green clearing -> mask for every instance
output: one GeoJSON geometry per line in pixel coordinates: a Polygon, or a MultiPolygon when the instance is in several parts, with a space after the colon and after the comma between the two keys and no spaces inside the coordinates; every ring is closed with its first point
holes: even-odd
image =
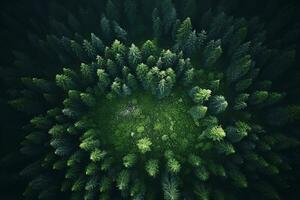
{"type": "Polygon", "coordinates": [[[184,154],[193,144],[197,135],[197,128],[192,118],[188,112],[191,103],[189,97],[181,90],[178,89],[165,99],[158,99],[149,93],[138,91],[133,95],[125,97],[120,97],[120,96],[109,99],[105,98],[99,99],[96,108],[92,109],[89,115],[91,121],[91,125],[99,134],[99,139],[107,146],[113,147],[116,154],[121,154],[131,152],[138,152],[138,141],[144,138],[148,138],[151,142],[149,154],[159,155],[163,155],[167,149],[180,154],[184,154]]]}

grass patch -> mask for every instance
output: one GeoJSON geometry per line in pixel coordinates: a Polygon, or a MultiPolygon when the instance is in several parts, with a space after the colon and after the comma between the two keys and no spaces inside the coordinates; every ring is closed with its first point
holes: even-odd
{"type": "Polygon", "coordinates": [[[147,138],[151,141],[151,153],[162,155],[167,150],[171,150],[175,153],[184,154],[185,151],[192,147],[197,135],[197,128],[192,118],[188,112],[190,105],[190,100],[186,93],[177,88],[170,96],[163,99],[158,99],[154,96],[146,92],[138,91],[133,95],[125,97],[116,97],[112,99],[103,98],[98,100],[97,106],[90,112],[89,117],[91,121],[91,126],[99,132],[99,139],[110,149],[114,149],[118,153],[138,152],[138,148],[137,143],[140,139],[147,138]]]}

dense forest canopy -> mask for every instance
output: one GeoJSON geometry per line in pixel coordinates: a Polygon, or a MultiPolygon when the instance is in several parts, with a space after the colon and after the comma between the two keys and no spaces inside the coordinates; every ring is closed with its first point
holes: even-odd
{"type": "Polygon", "coordinates": [[[300,82],[299,57],[299,1],[267,0],[263,1],[215,0],[124,0],[28,1],[1,1],[0,16],[1,59],[0,64],[1,147],[0,174],[1,198],[6,199],[132,199],[199,200],[256,199],[298,199],[299,167],[300,82]]]}

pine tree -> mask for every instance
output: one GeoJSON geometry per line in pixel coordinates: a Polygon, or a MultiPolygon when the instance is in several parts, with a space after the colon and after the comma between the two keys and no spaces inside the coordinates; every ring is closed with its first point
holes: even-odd
{"type": "MultiPolygon", "coordinates": [[[[177,31],[179,28],[181,24],[181,22],[178,18],[175,22],[171,31],[172,40],[175,41],[176,41],[176,37],[177,31]]],[[[176,44],[175,46],[177,46],[176,44]]],[[[175,47],[174,49],[176,49],[175,47]]]]}
{"type": "Polygon", "coordinates": [[[127,84],[130,88],[134,90],[137,89],[138,84],[136,79],[135,76],[130,73],[127,75],[127,84]]]}
{"type": "Polygon", "coordinates": [[[83,50],[82,48],[76,41],[72,40],[71,39],[70,43],[72,51],[77,58],[78,56],[81,60],[83,57],[83,50]]]}
{"type": "Polygon", "coordinates": [[[195,75],[195,71],[194,68],[193,68],[186,70],[184,75],[184,79],[183,80],[185,85],[188,85],[192,83],[194,79],[195,75]]]}
{"type": "Polygon", "coordinates": [[[265,104],[269,106],[275,104],[279,102],[285,97],[285,93],[280,93],[272,92],[270,93],[269,93],[268,97],[265,103],[265,104]]]}
{"type": "Polygon", "coordinates": [[[103,35],[105,39],[109,41],[111,38],[111,32],[112,32],[111,30],[110,21],[103,15],[101,19],[101,30],[103,35]]]}
{"type": "Polygon", "coordinates": [[[162,18],[164,29],[164,33],[166,34],[170,32],[172,28],[173,25],[175,24],[177,16],[176,9],[175,9],[173,4],[171,0],[162,0],[161,4],[161,8],[163,17],[162,18]]]}
{"type": "Polygon", "coordinates": [[[159,169],[158,160],[154,159],[149,159],[151,160],[148,160],[145,167],[147,172],[148,172],[149,176],[155,177],[157,174],[159,169]]]}
{"type": "Polygon", "coordinates": [[[69,76],[62,74],[58,75],[56,75],[56,84],[60,87],[65,90],[69,90],[75,88],[76,84],[74,82],[69,76]]]}
{"type": "Polygon", "coordinates": [[[89,58],[90,57],[92,59],[94,59],[96,56],[97,51],[96,50],[90,42],[86,40],[84,40],[83,44],[83,48],[84,48],[89,58]]]}
{"type": "Polygon", "coordinates": [[[102,160],[106,154],[106,152],[104,151],[99,150],[101,149],[95,149],[95,150],[91,152],[90,157],[90,159],[94,162],[98,162],[102,160]]]}
{"type": "Polygon", "coordinates": [[[91,151],[94,150],[99,147],[99,141],[94,139],[95,138],[89,137],[85,139],[80,143],[80,148],[81,148],[87,151],[91,151]]]}
{"type": "Polygon", "coordinates": [[[158,13],[158,9],[156,8],[155,8],[152,13],[152,25],[154,37],[157,41],[158,40],[161,38],[162,32],[162,22],[160,18],[158,13]]]}
{"type": "Polygon", "coordinates": [[[157,62],[156,58],[152,55],[148,57],[146,61],[146,64],[150,67],[154,67],[155,66],[157,62]]]}
{"type": "Polygon", "coordinates": [[[229,50],[228,51],[230,56],[234,51],[234,50],[240,46],[244,41],[246,39],[248,30],[247,29],[246,27],[242,27],[240,28],[233,34],[231,40],[230,38],[230,43],[229,47],[230,46],[229,50]]]}
{"type": "Polygon", "coordinates": [[[156,46],[152,41],[148,40],[143,44],[143,45],[141,49],[141,51],[143,59],[147,59],[150,56],[156,55],[157,51],[157,47],[156,46]]]}
{"type": "Polygon", "coordinates": [[[110,81],[110,80],[107,73],[106,73],[104,69],[99,69],[98,68],[97,73],[99,80],[100,88],[105,88],[109,85],[110,81]]]}
{"type": "Polygon", "coordinates": [[[235,100],[234,105],[233,109],[234,108],[236,110],[238,110],[243,109],[247,107],[247,103],[246,103],[249,97],[249,94],[243,93],[239,95],[238,95],[235,100]]]}
{"type": "Polygon", "coordinates": [[[167,164],[168,170],[172,173],[176,174],[177,172],[178,174],[181,168],[181,165],[180,164],[177,160],[173,158],[169,158],[167,164]]]}
{"type": "Polygon", "coordinates": [[[127,189],[129,182],[129,172],[126,170],[122,170],[124,171],[121,171],[117,178],[117,188],[122,191],[126,189],[127,189]]]}
{"type": "Polygon", "coordinates": [[[200,119],[204,117],[206,113],[207,109],[207,107],[203,106],[193,106],[189,111],[190,115],[192,116],[195,121],[200,119]]]}
{"type": "Polygon", "coordinates": [[[137,144],[138,150],[139,148],[140,153],[144,154],[149,151],[151,151],[151,147],[152,143],[150,139],[148,138],[143,138],[139,140],[138,140],[137,144]]]}
{"type": "Polygon", "coordinates": [[[221,142],[217,147],[217,149],[220,154],[229,155],[234,154],[235,152],[234,146],[231,143],[227,142],[221,142]]]}
{"type": "Polygon", "coordinates": [[[252,66],[253,64],[250,55],[247,55],[237,60],[232,61],[229,67],[227,68],[226,75],[229,82],[234,82],[238,80],[247,74],[252,66]]]}
{"type": "Polygon", "coordinates": [[[123,165],[127,168],[129,168],[133,166],[136,162],[136,155],[134,154],[127,154],[127,155],[123,157],[123,165]]]}
{"type": "Polygon", "coordinates": [[[249,79],[246,79],[238,81],[235,87],[236,91],[240,91],[238,92],[245,90],[250,87],[253,81],[250,77],[249,79]]]}
{"type": "Polygon", "coordinates": [[[93,33],[91,33],[91,43],[93,47],[97,50],[97,53],[101,52],[101,53],[103,52],[105,47],[101,39],[100,39],[93,33]]]}
{"type": "Polygon", "coordinates": [[[117,22],[115,22],[114,20],[113,25],[114,32],[117,38],[122,40],[125,41],[127,40],[127,36],[128,34],[126,30],[125,30],[121,27],[120,26],[117,22]]]}
{"type": "Polygon", "coordinates": [[[88,106],[91,107],[95,106],[96,102],[96,99],[93,97],[94,96],[88,93],[81,93],[80,96],[83,103],[88,106]]]}
{"type": "Polygon", "coordinates": [[[173,176],[169,176],[167,174],[163,180],[162,185],[164,193],[164,199],[169,200],[175,200],[179,199],[178,184],[176,178],[173,176]]]}
{"type": "Polygon", "coordinates": [[[130,88],[125,84],[123,84],[122,87],[122,91],[123,95],[128,96],[132,94],[132,92],[130,88]]]}
{"type": "Polygon", "coordinates": [[[248,185],[246,177],[236,168],[231,168],[228,170],[228,174],[229,176],[238,187],[243,188],[247,187],[248,185]]]}
{"type": "Polygon", "coordinates": [[[149,71],[149,70],[148,66],[142,63],[138,65],[136,71],[138,79],[142,82],[145,87],[145,78],[147,74],[149,71]]]}
{"type": "Polygon", "coordinates": [[[223,139],[226,135],[225,131],[223,130],[221,126],[213,126],[208,128],[203,131],[201,137],[205,137],[213,141],[219,141],[223,140],[223,139]]]}
{"type": "Polygon", "coordinates": [[[238,121],[235,124],[235,128],[234,126],[230,126],[226,128],[226,134],[230,141],[234,142],[238,142],[242,140],[245,136],[247,136],[249,131],[251,131],[251,127],[247,126],[249,125],[244,122],[238,121]]]}
{"type": "MultiPolygon", "coordinates": [[[[125,56],[126,54],[126,49],[125,45],[120,42],[119,40],[115,40],[112,44],[110,49],[108,50],[112,51],[109,53],[113,55],[118,55],[118,54],[122,56],[125,56]]],[[[114,56],[108,56],[106,57],[111,57],[111,58],[114,56]]]]}
{"type": "Polygon", "coordinates": [[[178,46],[183,46],[185,42],[189,36],[192,32],[192,25],[191,20],[190,18],[186,18],[181,24],[178,30],[177,29],[176,39],[176,43],[180,45],[178,46]]]}
{"type": "Polygon", "coordinates": [[[116,80],[112,83],[111,88],[111,90],[115,93],[119,95],[123,94],[122,93],[121,83],[117,80],[116,80]]]}
{"type": "Polygon", "coordinates": [[[267,100],[268,96],[269,95],[267,91],[256,91],[250,95],[250,97],[249,101],[252,105],[255,104],[261,104],[267,100]]]}
{"type": "Polygon", "coordinates": [[[44,79],[38,78],[27,78],[23,77],[25,78],[21,78],[22,83],[29,89],[35,91],[39,91],[43,93],[46,92],[52,92],[55,87],[52,83],[44,79]]]}
{"type": "Polygon", "coordinates": [[[197,49],[202,49],[207,39],[207,34],[205,30],[202,30],[201,32],[197,34],[197,49]]]}
{"type": "Polygon", "coordinates": [[[167,88],[166,84],[166,81],[167,80],[163,79],[159,81],[158,88],[158,97],[162,98],[163,97],[166,95],[166,86],[167,88]]]}
{"type": "Polygon", "coordinates": [[[192,99],[195,103],[198,103],[203,104],[203,102],[208,100],[211,94],[211,90],[205,89],[200,88],[199,86],[196,86],[192,88],[189,92],[189,94],[192,99]]]}
{"type": "Polygon", "coordinates": [[[95,175],[97,171],[97,165],[94,163],[92,162],[88,164],[86,168],[85,173],[87,175],[95,175]]]}
{"type": "Polygon", "coordinates": [[[224,27],[226,24],[225,20],[227,19],[224,12],[220,12],[218,15],[214,16],[209,28],[210,31],[208,33],[208,37],[211,38],[219,38],[221,32],[224,28],[224,27]]]}
{"type": "Polygon", "coordinates": [[[95,81],[95,74],[96,70],[94,66],[92,65],[88,65],[84,63],[83,62],[80,66],[80,70],[82,75],[83,80],[87,82],[87,83],[91,83],[91,82],[95,81]]]}
{"type": "Polygon", "coordinates": [[[129,49],[128,58],[128,59],[130,66],[134,69],[135,69],[137,65],[141,62],[142,56],[140,51],[138,47],[136,47],[133,43],[129,49]]]}
{"type": "Polygon", "coordinates": [[[197,47],[198,38],[197,37],[196,32],[195,30],[191,32],[188,37],[185,43],[184,48],[184,52],[185,52],[187,56],[192,56],[194,53],[197,47]]]}
{"type": "Polygon", "coordinates": [[[212,67],[218,60],[222,54],[223,51],[221,47],[221,41],[219,40],[215,41],[213,40],[208,43],[203,52],[203,56],[205,59],[203,63],[206,68],[212,67]]]}
{"type": "Polygon", "coordinates": [[[208,109],[209,107],[209,112],[214,113],[212,114],[217,114],[221,113],[225,111],[228,105],[227,101],[225,100],[224,96],[212,96],[209,102],[208,109]]]}
{"type": "Polygon", "coordinates": [[[107,59],[106,66],[107,70],[109,74],[109,75],[114,76],[116,75],[118,71],[116,63],[112,60],[111,59],[107,59]]]}
{"type": "MultiPolygon", "coordinates": [[[[165,68],[170,67],[174,65],[175,65],[176,60],[177,58],[176,54],[170,51],[171,50],[165,50],[167,51],[162,51],[161,56],[161,62],[165,64],[164,65],[165,68]]],[[[157,66],[159,67],[158,64],[157,66]]]]}

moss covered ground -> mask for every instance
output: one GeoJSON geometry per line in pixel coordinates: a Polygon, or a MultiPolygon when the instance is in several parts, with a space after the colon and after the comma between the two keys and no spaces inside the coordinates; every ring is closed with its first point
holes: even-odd
{"type": "Polygon", "coordinates": [[[197,128],[188,112],[191,102],[191,101],[185,93],[179,89],[178,89],[167,98],[159,99],[149,93],[140,91],[130,96],[98,99],[97,106],[93,109],[89,117],[93,122],[93,128],[106,136],[102,138],[102,142],[107,145],[113,145],[116,153],[124,153],[133,149],[138,150],[137,141],[146,137],[151,143],[150,147],[153,154],[160,155],[167,150],[171,150],[180,154],[182,154],[193,144],[189,141],[194,141],[197,134],[197,128]]]}

